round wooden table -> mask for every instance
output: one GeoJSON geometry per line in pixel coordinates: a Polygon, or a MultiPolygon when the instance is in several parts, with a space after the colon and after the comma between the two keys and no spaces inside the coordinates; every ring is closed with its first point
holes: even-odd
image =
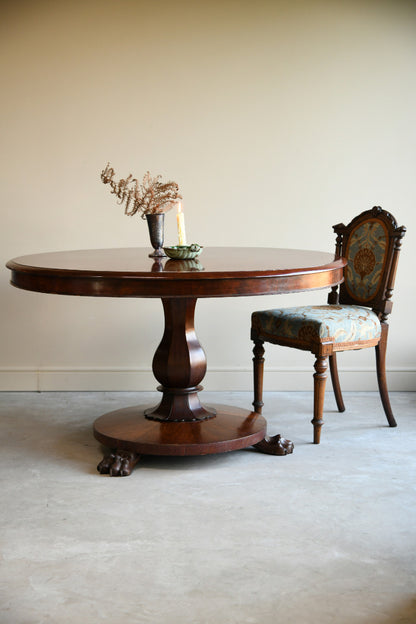
{"type": "Polygon", "coordinates": [[[67,251],[25,256],[11,260],[7,265],[12,272],[11,283],[16,287],[33,291],[69,295],[103,297],[145,297],[162,298],[165,322],[164,334],[153,358],[153,372],[160,385],[157,389],[163,394],[160,403],[147,411],[141,407],[126,408],[105,414],[94,422],[94,436],[111,450],[98,466],[98,471],[115,476],[125,476],[131,473],[141,454],[170,455],[200,455],[230,451],[254,445],[263,452],[282,456],[293,450],[293,444],[279,435],[271,437],[266,436],[267,423],[264,417],[252,411],[221,405],[203,406],[199,394],[206,369],[206,358],[194,329],[194,310],[198,298],[247,296],[285,293],[330,287],[342,282],[345,260],[330,253],[272,248],[206,248],[198,259],[186,261],[148,258],[148,250],[139,248],[67,251]]]}

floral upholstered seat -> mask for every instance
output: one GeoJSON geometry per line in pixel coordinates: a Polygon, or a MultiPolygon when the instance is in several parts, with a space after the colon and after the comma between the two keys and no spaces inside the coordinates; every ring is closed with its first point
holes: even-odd
{"type": "Polygon", "coordinates": [[[297,341],[305,346],[309,344],[331,342],[340,345],[372,340],[378,343],[381,332],[381,325],[378,317],[371,309],[360,306],[344,305],[329,305],[322,305],[285,308],[254,312],[252,316],[252,325],[260,339],[273,342],[274,339],[297,341]]]}
{"type": "Polygon", "coordinates": [[[392,295],[401,241],[407,229],[398,226],[393,216],[379,207],[374,207],[353,219],[348,226],[340,224],[333,227],[336,234],[336,255],[346,258],[348,264],[344,270],[344,283],[331,289],[327,305],[315,305],[257,311],[252,314],[251,336],[254,343],[254,409],[260,414],[262,409],[264,349],[265,342],[311,351],[315,355],[314,394],[314,443],[318,444],[320,440],[328,358],[335,397],[339,411],[345,410],[339,382],[336,356],[337,352],[374,346],[376,351],[377,377],[382,404],[390,426],[395,427],[396,423],[391,409],[386,382],[385,363],[388,329],[387,318],[392,309],[392,295]]]}

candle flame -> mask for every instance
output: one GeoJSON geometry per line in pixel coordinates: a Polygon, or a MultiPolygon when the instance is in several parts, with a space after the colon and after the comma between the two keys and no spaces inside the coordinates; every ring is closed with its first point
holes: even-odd
{"type": "Polygon", "coordinates": [[[181,202],[178,202],[177,207],[177,211],[178,213],[182,213],[182,206],[181,202]]]}

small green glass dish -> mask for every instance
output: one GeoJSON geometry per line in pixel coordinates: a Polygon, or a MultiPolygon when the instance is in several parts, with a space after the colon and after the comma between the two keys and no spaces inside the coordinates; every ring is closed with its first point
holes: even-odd
{"type": "Polygon", "coordinates": [[[197,244],[193,244],[186,246],[172,246],[163,248],[167,256],[173,259],[184,260],[193,259],[197,257],[202,251],[203,247],[197,244]]]}

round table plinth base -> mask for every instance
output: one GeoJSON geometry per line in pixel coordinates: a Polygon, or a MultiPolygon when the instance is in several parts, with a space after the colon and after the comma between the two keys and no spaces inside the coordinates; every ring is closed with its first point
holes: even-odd
{"type": "Polygon", "coordinates": [[[252,411],[224,405],[215,405],[216,416],[208,420],[197,422],[160,422],[147,419],[144,415],[144,409],[140,407],[130,407],[107,413],[96,420],[94,424],[94,435],[97,440],[109,448],[130,451],[138,454],[184,456],[213,454],[241,449],[256,444],[265,438],[267,424],[264,417],[252,411]]]}

